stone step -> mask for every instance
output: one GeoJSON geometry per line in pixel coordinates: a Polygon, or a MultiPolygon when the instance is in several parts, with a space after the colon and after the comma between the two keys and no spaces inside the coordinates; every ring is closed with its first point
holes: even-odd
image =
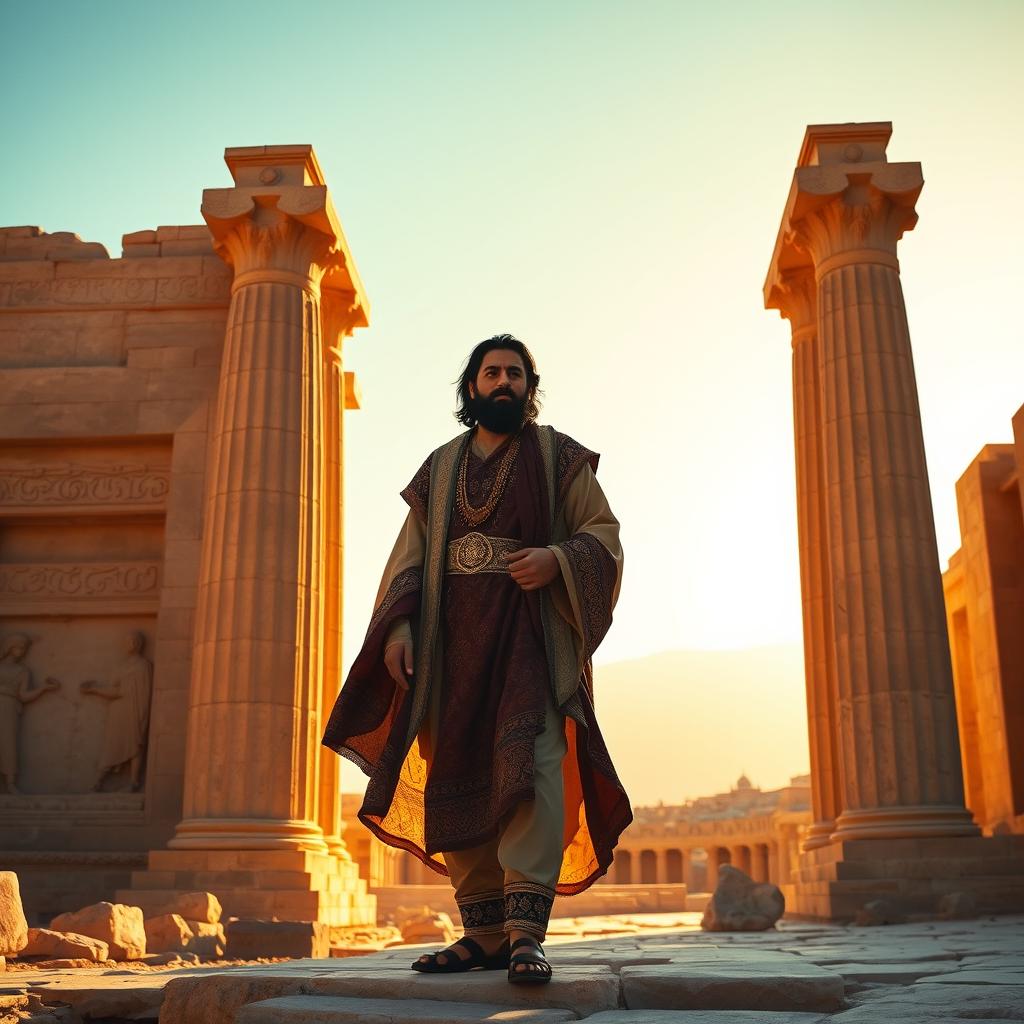
{"type": "Polygon", "coordinates": [[[514,1006],[440,1001],[428,999],[372,999],[300,995],[266,1000],[244,1006],[235,1017],[236,1024],[471,1024],[508,1021],[517,1024],[554,1024],[577,1019],[575,1013],[566,1009],[544,1008],[531,1009],[514,1006]]]}
{"type": "Polygon", "coordinates": [[[409,963],[421,949],[405,951],[395,960],[355,958],[363,963],[343,961],[295,961],[256,971],[244,968],[234,969],[232,974],[179,977],[169,982],[160,1015],[160,1024],[231,1024],[242,1007],[257,1001],[303,995],[334,998],[481,1004],[516,1009],[563,1009],[578,1017],[619,1007],[619,979],[607,966],[557,966],[554,980],[545,986],[511,986],[504,971],[479,971],[442,975],[426,975],[409,970],[409,963]]]}
{"type": "Polygon", "coordinates": [[[1024,913],[1024,878],[998,877],[992,878],[913,879],[831,880],[808,881],[796,887],[791,902],[787,892],[787,911],[797,915],[831,916],[838,919],[853,919],[864,904],[875,899],[887,899],[905,913],[936,914],[943,895],[962,891],[974,897],[977,913],[1024,913]]]}
{"type": "Polygon", "coordinates": [[[853,860],[801,866],[795,873],[795,878],[801,882],[825,880],[855,880],[896,879],[919,880],[942,879],[952,881],[959,878],[972,879],[1019,877],[1024,873],[1024,858],[1011,856],[955,859],[924,858],[916,860],[896,860],[882,859],[875,861],[853,860]]]}
{"type": "MultiPolygon", "coordinates": [[[[285,920],[318,920],[337,927],[375,924],[375,909],[370,898],[348,891],[306,891],[298,889],[261,890],[244,886],[234,887],[219,886],[207,889],[219,897],[225,917],[267,918],[275,917],[285,920]]],[[[193,884],[184,884],[174,889],[159,889],[137,888],[117,891],[115,899],[120,902],[141,907],[146,915],[165,907],[177,894],[204,888],[193,884]]]]}
{"type": "Polygon", "coordinates": [[[810,963],[796,955],[764,950],[719,948],[713,951],[699,949],[679,956],[669,965],[643,965],[622,967],[620,974],[625,1005],[630,1009],[763,1010],[810,1012],[834,1012],[844,1006],[845,981],[841,974],[810,963]]]}

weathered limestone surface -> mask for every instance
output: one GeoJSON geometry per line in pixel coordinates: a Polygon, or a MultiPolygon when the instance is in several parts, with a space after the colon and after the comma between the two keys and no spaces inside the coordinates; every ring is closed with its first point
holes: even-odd
{"type": "Polygon", "coordinates": [[[697,915],[688,915],[687,927],[617,935],[609,939],[546,943],[560,981],[544,992],[509,988],[502,972],[432,977],[413,974],[408,965],[425,947],[402,947],[369,956],[234,967],[199,967],[138,974],[115,971],[38,972],[30,983],[20,974],[17,983],[51,1001],[59,998],[91,1016],[155,1020],[160,1012],[162,1024],[231,1024],[241,1008],[257,1001],[303,997],[302,1007],[329,1021],[331,1013],[347,1014],[354,1000],[396,1001],[415,1009],[426,999],[438,1013],[453,1005],[480,1004],[532,1012],[552,1007],[607,1024],[737,1024],[811,1024],[817,1020],[864,1022],[920,1021],[953,1018],[1024,1020],[1020,963],[1024,963],[1024,917],[986,918],[965,922],[936,921],[866,929],[781,922],[777,932],[706,934],[699,929],[697,915]],[[821,999],[824,991],[841,1000],[828,1010],[807,1010],[807,998],[821,999]],[[635,1006],[627,997],[629,990],[669,1006],[673,1009],[635,1006]],[[771,1002],[782,1009],[724,1009],[723,1001],[758,1006],[771,1002]],[[812,983],[827,977],[824,989],[812,983]],[[586,990],[597,986],[601,999],[586,990]]]}
{"type": "Polygon", "coordinates": [[[24,948],[28,940],[28,927],[21,900],[18,876],[12,871],[0,871],[0,955],[14,955],[24,948]]]}
{"type": "Polygon", "coordinates": [[[571,1010],[541,1009],[533,1010],[495,1005],[447,1002],[427,999],[417,1000],[355,999],[293,996],[252,1003],[242,1008],[235,1019],[240,1024],[473,1024],[484,1021],[500,1024],[553,1024],[578,1019],[571,1010]]]}
{"type": "Polygon", "coordinates": [[[594,1014],[586,1019],[594,1024],[816,1024],[829,1018],[816,1012],[692,1010],[663,1010],[651,1009],[629,1010],[623,1009],[594,1014]]]}
{"type": "Polygon", "coordinates": [[[674,1009],[691,1006],[712,1009],[835,1011],[843,1005],[844,983],[841,975],[788,955],[717,950],[714,954],[661,966],[633,966],[623,968],[620,973],[625,1004],[630,1008],[651,1008],[674,1009]]]}
{"type": "Polygon", "coordinates": [[[704,912],[702,928],[709,931],[753,931],[771,929],[782,916],[785,909],[785,900],[778,887],[767,882],[757,883],[742,871],[729,865],[722,865],[718,885],[704,912]]]}
{"type": "Polygon", "coordinates": [[[51,922],[51,929],[55,931],[72,932],[98,939],[107,944],[112,958],[123,960],[139,959],[146,954],[146,933],[141,909],[133,906],[101,902],[74,912],[60,915],[51,922]]]}
{"type": "Polygon", "coordinates": [[[188,921],[203,922],[213,924],[220,922],[222,914],[222,909],[219,899],[211,892],[185,892],[176,894],[160,908],[151,912],[148,916],[159,916],[163,914],[177,914],[188,921]]]}
{"type": "Polygon", "coordinates": [[[1024,832],[1024,698],[1014,680],[1024,672],[1024,632],[1019,628],[1024,604],[1024,448],[1024,411],[1022,407],[1013,417],[1014,444],[986,444],[957,481],[956,494],[962,547],[951,558],[943,582],[952,653],[963,770],[968,805],[985,832],[1024,832]]]}
{"type": "Polygon", "coordinates": [[[255,920],[239,919],[229,921],[225,929],[228,953],[232,958],[239,959],[263,957],[325,958],[330,955],[330,928],[322,922],[255,920]]]}
{"type": "Polygon", "coordinates": [[[194,937],[194,933],[186,921],[180,915],[171,913],[153,917],[147,917],[144,921],[147,951],[152,953],[181,952],[189,948],[189,943],[194,937]]]}
{"type": "Polygon", "coordinates": [[[26,945],[19,955],[25,957],[70,958],[84,958],[95,962],[106,961],[109,957],[109,945],[100,939],[72,932],[64,932],[38,928],[30,928],[26,945]]]}

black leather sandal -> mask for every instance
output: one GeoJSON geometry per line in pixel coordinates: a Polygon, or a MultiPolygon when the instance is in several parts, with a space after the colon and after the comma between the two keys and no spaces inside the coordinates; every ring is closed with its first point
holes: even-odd
{"type": "Polygon", "coordinates": [[[552,975],[552,970],[539,941],[529,937],[521,937],[511,946],[508,970],[508,982],[515,984],[544,984],[550,982],[552,975]],[[516,950],[525,946],[530,951],[516,954],[516,950]],[[516,968],[520,965],[526,965],[527,969],[521,971],[516,968]]]}
{"type": "Polygon", "coordinates": [[[507,968],[510,962],[510,953],[507,939],[495,954],[487,954],[479,944],[471,938],[464,936],[445,950],[429,954],[411,964],[411,969],[423,973],[459,973],[476,969],[489,970],[498,970],[507,968]],[[458,953],[451,951],[454,946],[460,946],[471,955],[461,958],[458,953]],[[443,963],[438,960],[439,955],[448,958],[443,963]]]}

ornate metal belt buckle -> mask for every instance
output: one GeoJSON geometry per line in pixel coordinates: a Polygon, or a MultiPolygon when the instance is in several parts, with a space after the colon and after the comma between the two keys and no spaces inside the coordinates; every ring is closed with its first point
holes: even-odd
{"type": "Polygon", "coordinates": [[[494,556],[493,549],[489,539],[483,534],[476,532],[471,532],[463,537],[454,550],[454,561],[459,570],[469,575],[478,572],[491,562],[494,556]]]}

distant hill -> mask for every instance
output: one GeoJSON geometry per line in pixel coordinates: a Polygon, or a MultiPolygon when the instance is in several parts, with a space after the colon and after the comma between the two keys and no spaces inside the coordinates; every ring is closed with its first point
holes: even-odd
{"type": "Polygon", "coordinates": [[[743,772],[762,790],[784,786],[791,776],[808,772],[809,762],[802,648],[788,645],[729,651],[672,651],[595,667],[595,702],[602,731],[633,804],[671,803],[729,790],[743,772]]]}
{"type": "MultiPolygon", "coordinates": [[[[729,790],[744,772],[758,788],[771,789],[785,785],[791,777],[809,771],[802,649],[794,644],[729,651],[676,650],[595,667],[595,701],[602,732],[633,804],[673,803],[729,790]]],[[[342,790],[361,793],[366,780],[349,762],[343,763],[342,790]]]]}

